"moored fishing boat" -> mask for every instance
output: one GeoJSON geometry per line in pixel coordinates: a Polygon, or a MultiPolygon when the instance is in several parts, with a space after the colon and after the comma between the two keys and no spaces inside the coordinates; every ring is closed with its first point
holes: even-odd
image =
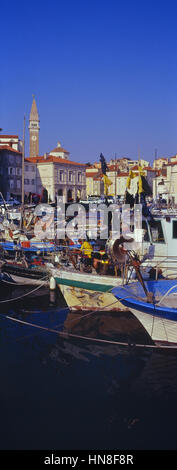
{"type": "Polygon", "coordinates": [[[15,257],[4,257],[0,259],[0,272],[1,282],[10,285],[35,285],[48,286],[50,281],[51,275],[51,267],[53,267],[52,263],[45,259],[39,255],[33,255],[27,256],[16,251],[15,257]]]}
{"type": "Polygon", "coordinates": [[[122,279],[114,276],[102,276],[95,274],[83,273],[77,272],[74,270],[54,268],[52,273],[61,292],[70,310],[80,310],[84,311],[95,310],[100,310],[102,309],[110,311],[117,311],[128,310],[118,300],[116,301],[112,291],[113,286],[122,285],[122,279]]]}
{"type": "MultiPolygon", "coordinates": [[[[102,309],[112,311],[118,311],[126,309],[119,301],[115,301],[112,291],[113,286],[121,285],[127,272],[126,255],[122,254],[120,248],[123,242],[123,237],[108,244],[107,249],[105,248],[99,251],[93,250],[92,255],[90,259],[81,254],[79,249],[75,250],[72,246],[72,250],[68,250],[65,262],[65,266],[61,266],[61,258],[59,258],[59,266],[52,269],[52,274],[55,279],[56,283],[63,295],[68,306],[72,310],[80,310],[85,311],[90,310],[98,310],[102,309]],[[109,249],[109,256],[107,252],[109,249]]],[[[132,239],[126,239],[127,243],[132,241],[132,239]]]]}
{"type": "Polygon", "coordinates": [[[177,345],[177,281],[173,279],[174,280],[158,279],[160,280],[144,281],[145,289],[142,285],[141,282],[137,281],[128,285],[120,286],[113,288],[112,292],[117,300],[119,300],[123,305],[127,307],[132,314],[136,317],[146,330],[153,341],[158,345],[164,344],[177,345]]]}

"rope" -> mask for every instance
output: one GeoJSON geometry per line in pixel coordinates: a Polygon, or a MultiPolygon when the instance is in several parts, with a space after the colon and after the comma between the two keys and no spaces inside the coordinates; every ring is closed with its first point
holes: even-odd
{"type": "MultiPolygon", "coordinates": [[[[177,349],[177,345],[160,345],[152,344],[154,345],[142,344],[134,344],[127,342],[123,342],[107,340],[80,335],[72,334],[74,333],[63,332],[59,332],[54,329],[52,329],[38,325],[15,318],[9,316],[5,316],[5,318],[18,323],[45,331],[46,331],[57,334],[66,338],[70,337],[72,338],[76,338],[84,340],[88,340],[94,342],[104,343],[109,344],[123,346],[132,346],[137,348],[160,349],[177,349]]],[[[12,301],[23,298],[24,297],[39,289],[42,285],[39,286],[28,293],[25,294],[14,299],[10,299],[5,301],[1,301],[1,303],[12,301]]],[[[80,319],[86,318],[96,312],[94,310],[85,315],[80,316],[80,319]]],[[[117,303],[117,299],[115,302],[113,302],[105,307],[102,308],[104,309],[109,307],[115,303],[117,303]]],[[[70,322],[76,321],[75,317],[74,319],[70,320],[70,322]]],[[[56,326],[59,327],[63,325],[64,324],[60,324],[56,326]]],[[[99,311],[100,309],[96,310],[99,311]]]]}
{"type": "MultiPolygon", "coordinates": [[[[84,319],[90,316],[95,313],[100,312],[100,308],[97,309],[92,311],[91,311],[86,314],[82,315],[79,317],[68,320],[68,321],[72,323],[73,322],[79,319],[80,320],[84,319]]],[[[107,305],[101,309],[101,311],[105,311],[103,310],[105,309],[118,302],[117,301],[117,300],[113,302],[112,303],[107,305]]],[[[59,327],[63,325],[63,324],[60,323],[55,327],[59,327]]],[[[69,309],[69,307],[61,310],[64,310],[62,311],[69,309]]]]}
{"type": "Polygon", "coordinates": [[[121,346],[126,346],[139,348],[156,349],[177,349],[177,345],[171,345],[173,346],[167,345],[161,345],[151,344],[153,345],[145,344],[140,344],[125,342],[123,342],[108,340],[97,338],[90,337],[88,336],[78,335],[66,332],[61,332],[45,327],[28,322],[17,319],[12,317],[6,316],[5,317],[6,319],[22,324],[52,333],[54,333],[66,339],[69,337],[76,338],[89,341],[100,343],[116,345],[121,346]]]}
{"type": "Polygon", "coordinates": [[[0,303],[4,303],[11,302],[21,299],[29,295],[39,289],[44,285],[42,284],[38,286],[31,291],[15,298],[9,299],[4,300],[0,301],[0,303]]]}
{"type": "MultiPolygon", "coordinates": [[[[12,282],[11,282],[3,278],[2,277],[2,282],[15,286],[25,286],[29,285],[25,283],[14,282],[16,281],[12,282]]],[[[34,286],[36,282],[41,281],[44,279],[48,278],[46,276],[43,278],[34,280],[34,286]]]]}
{"type": "Polygon", "coordinates": [[[177,287],[177,283],[176,285],[172,286],[164,295],[159,301],[157,304],[158,306],[160,304],[169,293],[171,291],[175,288],[177,287]]]}

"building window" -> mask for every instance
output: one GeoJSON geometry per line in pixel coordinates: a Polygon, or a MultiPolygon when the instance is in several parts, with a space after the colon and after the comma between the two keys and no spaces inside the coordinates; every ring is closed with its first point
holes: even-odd
{"type": "Polygon", "coordinates": [[[64,172],[65,171],[61,170],[59,172],[59,181],[62,182],[64,181],[64,172]]]}
{"type": "Polygon", "coordinates": [[[9,159],[8,159],[10,164],[13,164],[14,162],[14,156],[13,155],[9,155],[9,159]]]}
{"type": "Polygon", "coordinates": [[[14,180],[10,179],[9,183],[10,187],[10,189],[13,189],[14,187],[14,180]]]}
{"type": "Polygon", "coordinates": [[[29,183],[29,179],[24,179],[24,184],[28,185],[29,183]]]}
{"type": "Polygon", "coordinates": [[[15,168],[9,167],[8,172],[9,175],[14,175],[15,171],[15,168]]]}
{"type": "Polygon", "coordinates": [[[80,184],[82,180],[82,176],[81,172],[78,172],[78,181],[80,184]]]}
{"type": "Polygon", "coordinates": [[[34,173],[35,170],[35,166],[32,166],[31,169],[34,173]]]}
{"type": "Polygon", "coordinates": [[[73,172],[71,171],[69,171],[69,182],[72,182],[73,180],[73,172]]]}
{"type": "Polygon", "coordinates": [[[25,165],[25,171],[28,171],[28,165],[25,165]]]}
{"type": "Polygon", "coordinates": [[[21,180],[17,180],[17,189],[21,189],[21,180]]]}
{"type": "Polygon", "coordinates": [[[21,168],[16,168],[16,175],[20,176],[21,174],[21,168]]]}
{"type": "Polygon", "coordinates": [[[149,226],[150,224],[150,229],[152,241],[154,243],[165,243],[165,240],[163,231],[161,221],[154,221],[152,224],[150,221],[149,226]]]}
{"type": "Polygon", "coordinates": [[[35,184],[35,180],[33,178],[31,181],[32,186],[33,185],[35,184]]]}
{"type": "Polygon", "coordinates": [[[173,221],[173,238],[177,239],[177,221],[173,221]]]}

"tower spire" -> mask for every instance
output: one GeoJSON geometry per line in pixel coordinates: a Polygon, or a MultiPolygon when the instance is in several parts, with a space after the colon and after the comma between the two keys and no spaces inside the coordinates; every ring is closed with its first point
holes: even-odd
{"type": "Polygon", "coordinates": [[[39,117],[36,103],[35,98],[35,97],[36,96],[32,95],[33,96],[33,100],[30,114],[30,119],[28,120],[32,121],[30,120],[35,121],[39,121],[39,117]]]}
{"type": "Polygon", "coordinates": [[[39,128],[40,130],[39,121],[40,123],[37,107],[35,97],[36,96],[32,95],[33,97],[32,105],[30,113],[29,122],[30,145],[30,149],[29,156],[31,157],[35,157],[39,155],[39,128]]]}

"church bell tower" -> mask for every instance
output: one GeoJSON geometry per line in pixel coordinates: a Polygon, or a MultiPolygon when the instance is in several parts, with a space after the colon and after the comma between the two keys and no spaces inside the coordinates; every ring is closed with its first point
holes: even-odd
{"type": "Polygon", "coordinates": [[[30,150],[29,157],[35,157],[39,155],[39,132],[40,128],[39,123],[39,117],[36,103],[34,95],[30,114],[29,121],[29,132],[30,150]]]}

